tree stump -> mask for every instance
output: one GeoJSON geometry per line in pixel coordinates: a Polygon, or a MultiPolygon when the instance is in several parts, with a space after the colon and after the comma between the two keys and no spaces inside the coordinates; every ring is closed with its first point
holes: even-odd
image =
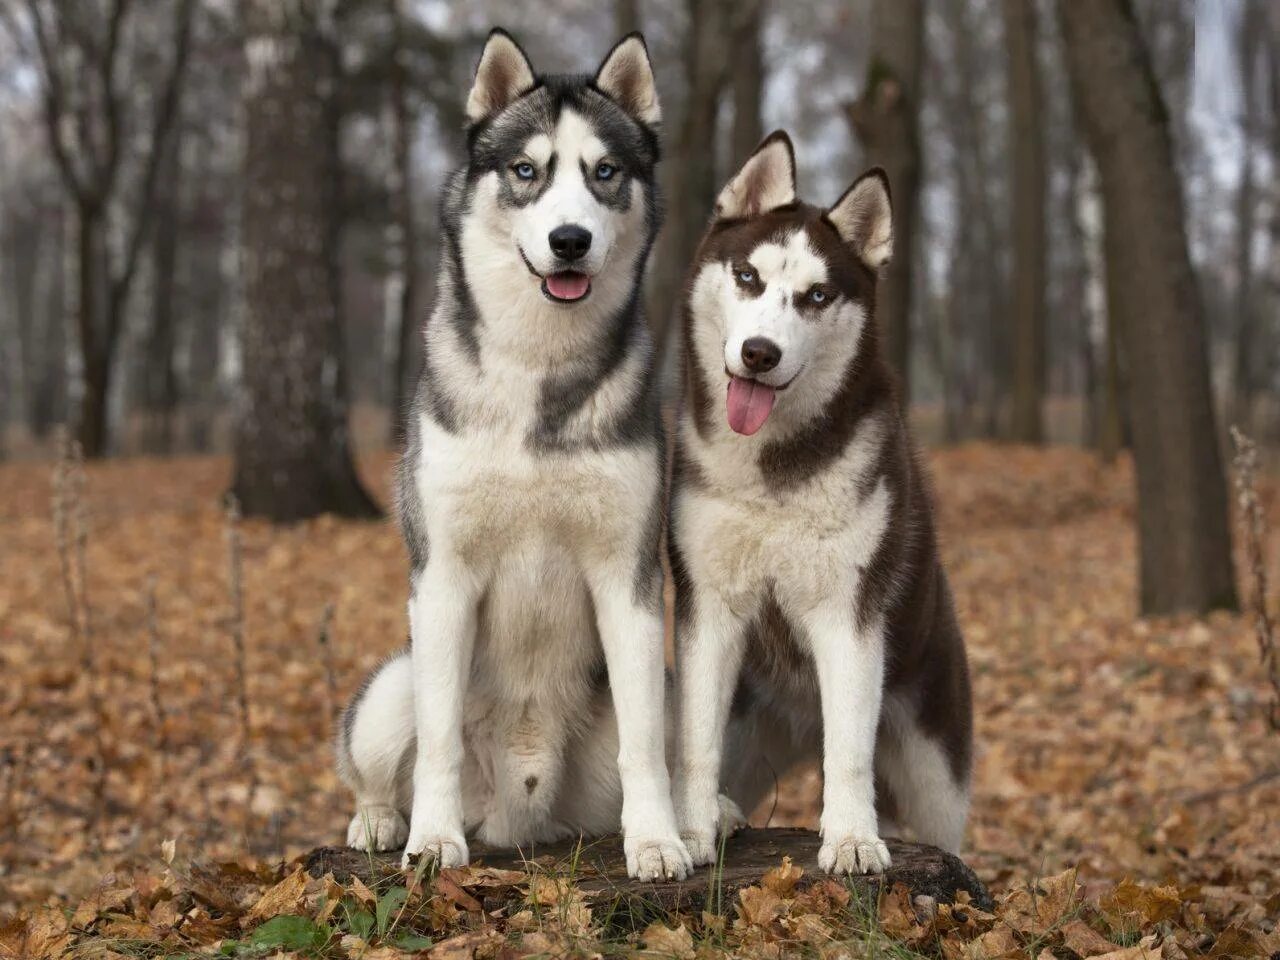
{"type": "MultiPolygon", "coordinates": [[[[472,865],[573,877],[590,902],[618,904],[633,918],[729,906],[737,901],[738,890],[759,883],[764,872],[779,865],[785,855],[805,871],[798,885],[801,889],[825,876],[816,863],[821,840],[813,831],[790,828],[753,829],[744,829],[726,842],[721,866],[699,868],[685,881],[643,882],[627,878],[621,839],[616,835],[593,841],[569,841],[517,850],[492,849],[480,844],[471,847],[472,865]]],[[[966,891],[975,907],[991,911],[992,901],[984,885],[962,860],[935,847],[888,839],[892,865],[884,875],[849,877],[849,885],[873,898],[883,886],[901,883],[915,896],[928,896],[941,903],[954,902],[957,892],[966,891]]],[[[304,860],[307,871],[317,877],[331,872],[339,882],[358,875],[367,884],[399,870],[400,851],[372,854],[341,847],[320,847],[304,860]]],[[[502,894],[494,903],[485,903],[486,910],[502,905],[502,894]]]]}

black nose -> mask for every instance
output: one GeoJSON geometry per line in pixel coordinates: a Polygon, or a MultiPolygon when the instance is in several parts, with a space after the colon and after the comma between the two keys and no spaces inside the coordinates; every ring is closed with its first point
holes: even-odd
{"type": "Polygon", "coordinates": [[[580,259],[589,251],[592,240],[592,232],[580,226],[571,224],[558,227],[551,231],[549,235],[549,244],[553,252],[562,260],[573,261],[580,259]]]}
{"type": "Polygon", "coordinates": [[[781,349],[772,341],[763,337],[750,337],[743,343],[741,354],[745,366],[751,371],[757,373],[763,373],[774,369],[781,360],[781,349]]]}

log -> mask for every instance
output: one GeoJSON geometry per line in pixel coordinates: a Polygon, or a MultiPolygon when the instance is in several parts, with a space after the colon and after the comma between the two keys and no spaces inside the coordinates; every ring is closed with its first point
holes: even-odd
{"type": "MultiPolygon", "coordinates": [[[[805,871],[798,885],[801,889],[825,876],[816,863],[821,839],[813,831],[791,828],[745,829],[727,841],[721,866],[700,868],[684,881],[644,882],[627,878],[621,840],[617,835],[594,841],[570,841],[531,847],[524,851],[493,849],[480,844],[471,846],[471,865],[530,872],[537,870],[560,875],[573,874],[578,888],[590,902],[618,905],[634,921],[665,914],[698,911],[736,904],[738,890],[759,883],[764,872],[779,865],[785,855],[805,871]]],[[[952,903],[959,891],[966,891],[973,905],[990,912],[994,907],[985,886],[961,859],[936,847],[887,839],[893,865],[884,875],[848,877],[849,886],[873,900],[881,888],[901,882],[915,897],[926,896],[940,903],[952,903]]],[[[330,872],[340,882],[356,876],[368,884],[399,871],[400,851],[372,854],[343,847],[321,847],[311,852],[303,862],[309,874],[318,877],[330,872]]],[[[498,899],[484,904],[486,909],[495,909],[513,896],[512,888],[495,892],[498,899]]]]}

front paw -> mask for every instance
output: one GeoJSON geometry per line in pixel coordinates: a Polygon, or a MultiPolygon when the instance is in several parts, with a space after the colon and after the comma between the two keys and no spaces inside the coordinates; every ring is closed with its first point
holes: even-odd
{"type": "Polygon", "coordinates": [[[821,869],[830,874],[878,874],[887,870],[891,862],[887,847],[881,839],[873,834],[863,835],[852,833],[828,834],[819,851],[818,862],[821,869]]]}
{"type": "Polygon", "coordinates": [[[680,832],[680,836],[690,854],[694,867],[714,863],[719,859],[720,847],[722,841],[734,835],[747,824],[746,818],[736,803],[723,793],[718,798],[716,820],[702,827],[685,826],[680,832]]]}
{"type": "Polygon", "coordinates": [[[678,837],[667,839],[642,839],[627,837],[623,840],[629,876],[643,881],[670,880],[684,880],[692,870],[693,864],[689,852],[678,837]]]}
{"type": "Polygon", "coordinates": [[[363,851],[385,851],[399,848],[405,841],[409,833],[409,828],[399,811],[390,806],[370,805],[359,808],[350,823],[347,836],[348,847],[363,851]]]}
{"type": "Polygon", "coordinates": [[[681,831],[680,838],[689,854],[692,865],[696,867],[715,863],[718,858],[719,849],[715,828],[702,830],[688,829],[681,831]]]}
{"type": "Polygon", "coordinates": [[[466,866],[469,862],[469,852],[465,839],[461,833],[453,834],[445,834],[428,831],[412,831],[406,844],[401,864],[403,869],[409,869],[415,866],[415,861],[430,863],[434,862],[440,868],[466,866]]]}

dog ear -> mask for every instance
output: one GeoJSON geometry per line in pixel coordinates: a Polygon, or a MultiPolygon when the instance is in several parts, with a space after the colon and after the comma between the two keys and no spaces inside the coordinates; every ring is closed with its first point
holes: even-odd
{"type": "Polygon", "coordinates": [[[888,263],[892,256],[893,240],[892,208],[888,178],[883,168],[874,167],[862,175],[825,215],[863,263],[871,269],[876,270],[888,263]]]}
{"type": "Polygon", "coordinates": [[[716,201],[715,216],[720,219],[735,219],[754,216],[794,202],[796,198],[796,180],[794,151],[791,140],[785,131],[778,130],[764,139],[740,170],[723,189],[716,201]]]}
{"type": "Polygon", "coordinates": [[[656,126],[662,117],[656,85],[646,44],[641,33],[633,32],[619,41],[604,59],[596,74],[595,86],[616,102],[634,119],[649,126],[656,126]]]}
{"type": "Polygon", "coordinates": [[[466,115],[469,122],[475,124],[499,112],[536,84],[534,72],[525,53],[510,35],[499,27],[490,32],[479,61],[474,80],[466,105],[466,115]]]}

